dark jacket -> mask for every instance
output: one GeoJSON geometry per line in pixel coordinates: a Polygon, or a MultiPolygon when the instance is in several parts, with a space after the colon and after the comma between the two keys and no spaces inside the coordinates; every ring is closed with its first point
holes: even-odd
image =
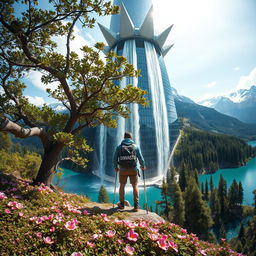
{"type": "MultiPolygon", "coordinates": [[[[135,144],[133,140],[129,139],[124,139],[121,143],[116,149],[113,160],[114,168],[119,168],[118,161],[119,154],[121,147],[122,144],[127,145],[131,145],[132,143],[135,147],[136,153],[137,158],[139,161],[140,166],[144,168],[145,166],[145,164],[143,156],[142,156],[140,148],[135,144]]],[[[138,166],[132,169],[134,169],[134,171],[136,171],[138,170],[138,166]]],[[[138,160],[137,163],[138,165],[138,160]]]]}

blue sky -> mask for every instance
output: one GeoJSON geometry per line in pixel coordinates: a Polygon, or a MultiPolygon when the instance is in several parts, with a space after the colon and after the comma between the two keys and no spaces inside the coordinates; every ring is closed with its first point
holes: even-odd
{"type": "MultiPolygon", "coordinates": [[[[156,30],[160,32],[171,24],[175,24],[166,43],[174,43],[174,47],[170,51],[165,58],[165,61],[169,75],[171,85],[178,90],[179,94],[187,96],[196,101],[214,96],[226,94],[239,88],[247,88],[256,83],[256,0],[153,0],[154,4],[154,11],[156,30]]],[[[94,30],[82,30],[78,27],[76,31],[78,38],[73,45],[73,49],[78,49],[84,43],[93,45],[96,41],[105,41],[97,25],[94,30]]],[[[49,102],[44,93],[42,84],[40,84],[40,76],[36,73],[32,73],[30,79],[27,79],[28,88],[25,93],[33,99],[37,103],[45,101],[49,102]]],[[[110,19],[110,17],[100,18],[98,21],[108,27],[110,19]]],[[[56,40],[61,43],[61,38],[56,40]]],[[[63,42],[60,48],[64,47],[63,42]]]]}

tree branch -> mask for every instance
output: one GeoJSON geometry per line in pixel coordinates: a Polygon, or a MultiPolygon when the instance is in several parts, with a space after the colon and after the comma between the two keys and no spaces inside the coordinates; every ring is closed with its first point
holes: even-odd
{"type": "Polygon", "coordinates": [[[22,138],[26,138],[34,136],[38,136],[41,140],[42,143],[44,147],[44,149],[47,149],[49,147],[50,143],[50,141],[44,129],[38,127],[28,128],[24,128],[17,124],[9,120],[8,118],[4,117],[5,118],[0,118],[0,131],[4,131],[9,132],[16,136],[17,137],[22,138]]]}
{"type": "Polygon", "coordinates": [[[82,13],[83,12],[79,12],[74,19],[71,26],[70,26],[68,35],[67,36],[66,49],[67,47],[66,60],[66,65],[64,71],[65,74],[67,74],[69,70],[70,62],[70,38],[72,34],[72,31],[75,25],[75,24],[81,15],[82,13]]]}

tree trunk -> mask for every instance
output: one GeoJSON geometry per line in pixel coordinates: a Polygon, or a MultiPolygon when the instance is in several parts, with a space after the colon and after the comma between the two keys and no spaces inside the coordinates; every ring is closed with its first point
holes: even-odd
{"type": "Polygon", "coordinates": [[[59,143],[53,143],[51,147],[46,150],[42,160],[42,162],[37,175],[34,183],[36,184],[39,183],[43,183],[48,186],[50,186],[53,178],[54,176],[56,163],[58,162],[59,158],[59,156],[64,146],[63,144],[59,143]]]}

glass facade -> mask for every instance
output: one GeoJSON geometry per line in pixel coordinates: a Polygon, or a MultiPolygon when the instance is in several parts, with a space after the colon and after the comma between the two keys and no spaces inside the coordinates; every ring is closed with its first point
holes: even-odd
{"type": "MultiPolygon", "coordinates": [[[[150,179],[161,176],[168,167],[168,159],[173,146],[179,134],[179,128],[176,110],[168,75],[164,61],[161,48],[157,43],[154,38],[150,39],[139,35],[139,33],[134,33],[134,35],[123,39],[117,36],[116,41],[111,47],[111,49],[126,57],[130,63],[134,65],[136,69],[139,69],[141,75],[136,81],[132,81],[134,85],[148,92],[146,96],[150,103],[148,107],[139,106],[136,111],[131,105],[130,107],[132,112],[137,111],[138,118],[137,120],[139,129],[138,140],[134,142],[140,146],[142,153],[144,157],[147,169],[145,173],[146,179],[150,179]]],[[[99,176],[110,177],[114,177],[115,174],[113,166],[113,157],[116,147],[121,141],[125,130],[134,131],[134,117],[136,113],[132,113],[132,118],[125,120],[118,120],[119,123],[124,122],[115,129],[103,127],[103,126],[96,128],[95,132],[93,161],[92,168],[94,172],[99,176]]],[[[143,22],[147,13],[151,6],[151,1],[143,0],[129,0],[125,1],[115,0],[114,4],[119,5],[123,2],[128,13],[137,31],[143,22]]],[[[110,30],[118,34],[120,24],[120,15],[112,15],[110,30]]],[[[131,83],[130,79],[126,79],[125,84],[131,83]]]]}
{"type": "MultiPolygon", "coordinates": [[[[133,23],[136,28],[139,28],[143,22],[145,17],[149,10],[152,5],[152,1],[150,0],[114,0],[113,3],[115,5],[121,6],[122,2],[124,4],[127,11],[133,23]]],[[[118,33],[119,31],[119,23],[120,15],[118,14],[112,16],[110,26],[111,31],[118,33]]]]}

